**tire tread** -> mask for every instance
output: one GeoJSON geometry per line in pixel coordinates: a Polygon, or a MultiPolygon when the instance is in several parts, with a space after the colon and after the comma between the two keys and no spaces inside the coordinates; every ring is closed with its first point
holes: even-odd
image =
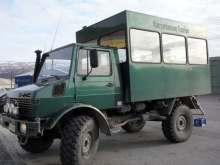
{"type": "Polygon", "coordinates": [[[80,132],[82,128],[91,118],[91,117],[85,115],[82,115],[74,117],[67,122],[64,128],[63,134],[65,135],[63,137],[62,135],[60,150],[60,159],[63,164],[68,165],[76,165],[77,163],[77,153],[76,151],[77,147],[77,143],[79,136],[80,132]],[[71,134],[73,135],[75,136],[71,136],[71,134]],[[69,141],[70,143],[67,142],[69,141]]]}
{"type": "Polygon", "coordinates": [[[179,108],[188,108],[188,106],[181,104],[175,104],[175,106],[173,110],[170,115],[167,116],[167,120],[163,121],[162,122],[162,130],[165,137],[170,141],[176,143],[180,143],[185,141],[186,140],[181,140],[177,139],[175,135],[174,134],[172,127],[173,127],[173,121],[172,123],[175,114],[179,108]]]}

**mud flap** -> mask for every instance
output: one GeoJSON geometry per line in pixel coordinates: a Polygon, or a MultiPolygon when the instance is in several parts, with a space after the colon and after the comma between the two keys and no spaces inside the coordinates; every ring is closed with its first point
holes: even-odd
{"type": "Polygon", "coordinates": [[[192,114],[195,115],[205,115],[205,113],[200,104],[199,104],[194,96],[190,96],[192,97],[186,97],[180,98],[181,102],[187,105],[187,107],[188,105],[190,109],[199,109],[200,110],[202,114],[192,114]]]}

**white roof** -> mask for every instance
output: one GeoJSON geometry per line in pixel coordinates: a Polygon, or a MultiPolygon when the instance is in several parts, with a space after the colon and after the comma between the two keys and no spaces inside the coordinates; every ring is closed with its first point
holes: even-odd
{"type": "Polygon", "coordinates": [[[33,76],[34,70],[32,70],[32,71],[18,75],[14,76],[16,77],[27,76],[33,76]]]}

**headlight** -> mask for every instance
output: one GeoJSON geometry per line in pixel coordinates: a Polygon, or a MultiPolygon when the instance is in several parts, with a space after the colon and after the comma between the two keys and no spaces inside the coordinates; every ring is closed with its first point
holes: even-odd
{"type": "Polygon", "coordinates": [[[20,123],[20,131],[25,134],[26,132],[26,124],[24,123],[20,123]]]}
{"type": "Polygon", "coordinates": [[[4,125],[2,123],[2,117],[0,117],[0,125],[4,125]]]}
{"type": "Polygon", "coordinates": [[[4,112],[7,113],[7,107],[8,106],[4,105],[4,112]]]}
{"type": "Polygon", "coordinates": [[[9,113],[12,114],[12,111],[14,107],[14,104],[10,103],[9,106],[9,113]]]}
{"type": "Polygon", "coordinates": [[[9,110],[9,103],[6,103],[6,105],[4,105],[4,111],[6,114],[9,110]]]}
{"type": "Polygon", "coordinates": [[[18,115],[19,113],[19,107],[13,107],[12,112],[14,115],[18,115]]]}

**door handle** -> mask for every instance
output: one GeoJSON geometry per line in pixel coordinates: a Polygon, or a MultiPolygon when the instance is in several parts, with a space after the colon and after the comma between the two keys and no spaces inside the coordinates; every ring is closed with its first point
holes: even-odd
{"type": "Polygon", "coordinates": [[[115,85],[113,83],[109,83],[105,86],[112,87],[115,85]]]}

